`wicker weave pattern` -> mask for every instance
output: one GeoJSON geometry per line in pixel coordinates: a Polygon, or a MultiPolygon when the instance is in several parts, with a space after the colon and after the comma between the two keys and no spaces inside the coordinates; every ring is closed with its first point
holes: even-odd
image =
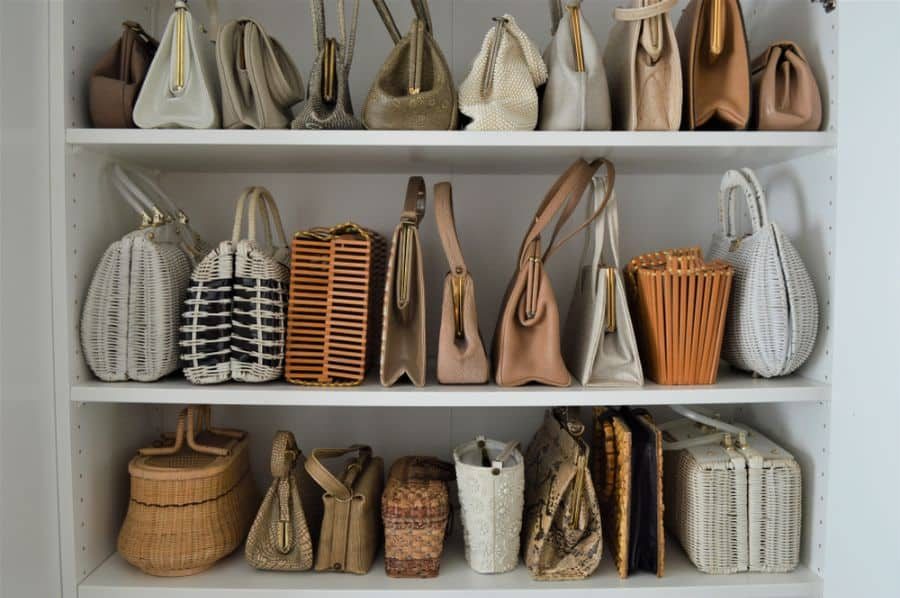
{"type": "Polygon", "coordinates": [[[620,578],[628,577],[631,491],[632,478],[631,465],[632,453],[631,432],[620,416],[602,417],[607,409],[597,406],[594,410],[594,442],[593,479],[597,489],[597,497],[602,517],[604,534],[609,542],[620,578]]]}

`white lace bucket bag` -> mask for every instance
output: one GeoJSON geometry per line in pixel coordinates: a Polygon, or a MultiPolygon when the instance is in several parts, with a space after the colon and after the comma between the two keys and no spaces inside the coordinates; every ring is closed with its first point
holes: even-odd
{"type": "Polygon", "coordinates": [[[478,436],[475,440],[459,445],[453,452],[464,533],[466,559],[472,569],[479,573],[501,573],[512,570],[518,565],[520,540],[524,502],[524,458],[517,448],[518,441],[504,443],[478,436]]]}
{"type": "Polygon", "coordinates": [[[720,230],[712,236],[710,259],[723,259],[734,267],[734,279],[721,356],[734,367],[753,372],[766,378],[790,374],[800,367],[810,355],[815,343],[818,326],[818,305],[814,285],[800,255],[778,225],[768,219],[764,190],[751,169],[730,170],[723,177],[719,197],[719,214],[720,230]],[[734,203],[734,192],[742,192],[747,203],[752,229],[750,234],[738,235],[734,203]]]}
{"type": "Polygon", "coordinates": [[[81,341],[87,365],[103,381],[155,381],[178,368],[177,337],[181,304],[188,284],[193,257],[206,249],[189,225],[187,217],[151,178],[137,171],[127,170],[114,163],[109,170],[109,179],[115,189],[141,217],[140,227],[109,246],[98,263],[87,291],[81,318],[81,341]]]}

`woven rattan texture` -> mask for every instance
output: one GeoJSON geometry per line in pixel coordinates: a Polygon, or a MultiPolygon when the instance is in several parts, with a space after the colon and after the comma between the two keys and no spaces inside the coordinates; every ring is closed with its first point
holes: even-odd
{"type": "Polygon", "coordinates": [[[594,411],[594,445],[593,478],[597,492],[598,503],[600,508],[604,533],[611,548],[619,576],[624,579],[628,576],[629,552],[629,530],[632,474],[631,469],[632,449],[631,432],[623,420],[617,416],[602,418],[606,408],[596,407],[594,411]]]}

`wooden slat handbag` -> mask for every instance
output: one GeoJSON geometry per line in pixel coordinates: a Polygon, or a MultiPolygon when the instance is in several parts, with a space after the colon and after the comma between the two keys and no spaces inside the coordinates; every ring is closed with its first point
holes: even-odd
{"type": "Polygon", "coordinates": [[[568,386],[571,378],[561,354],[559,309],[545,266],[547,259],[566,242],[593,221],[605,208],[614,185],[615,171],[611,162],[601,158],[590,163],[578,158],[553,185],[540,205],[532,224],[522,242],[515,271],[505,294],[495,330],[492,353],[496,383],[501,386],[518,386],[533,382],[555,386],[568,386]],[[557,242],[557,237],[578,206],[593,176],[601,166],[605,164],[610,185],[598,209],[570,233],[557,242]],[[557,221],[546,252],[541,252],[542,234],[557,215],[557,221]]]}

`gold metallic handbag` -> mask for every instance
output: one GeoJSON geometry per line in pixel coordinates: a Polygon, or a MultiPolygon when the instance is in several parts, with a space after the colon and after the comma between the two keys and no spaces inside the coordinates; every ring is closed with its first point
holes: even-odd
{"type": "Polygon", "coordinates": [[[453,130],[457,128],[457,95],[449,66],[432,33],[433,29],[428,7],[427,0],[410,0],[417,15],[413,20],[408,35],[402,38],[385,0],[373,0],[395,45],[382,66],[371,87],[363,109],[363,122],[368,129],[411,130],[453,130]]]}

